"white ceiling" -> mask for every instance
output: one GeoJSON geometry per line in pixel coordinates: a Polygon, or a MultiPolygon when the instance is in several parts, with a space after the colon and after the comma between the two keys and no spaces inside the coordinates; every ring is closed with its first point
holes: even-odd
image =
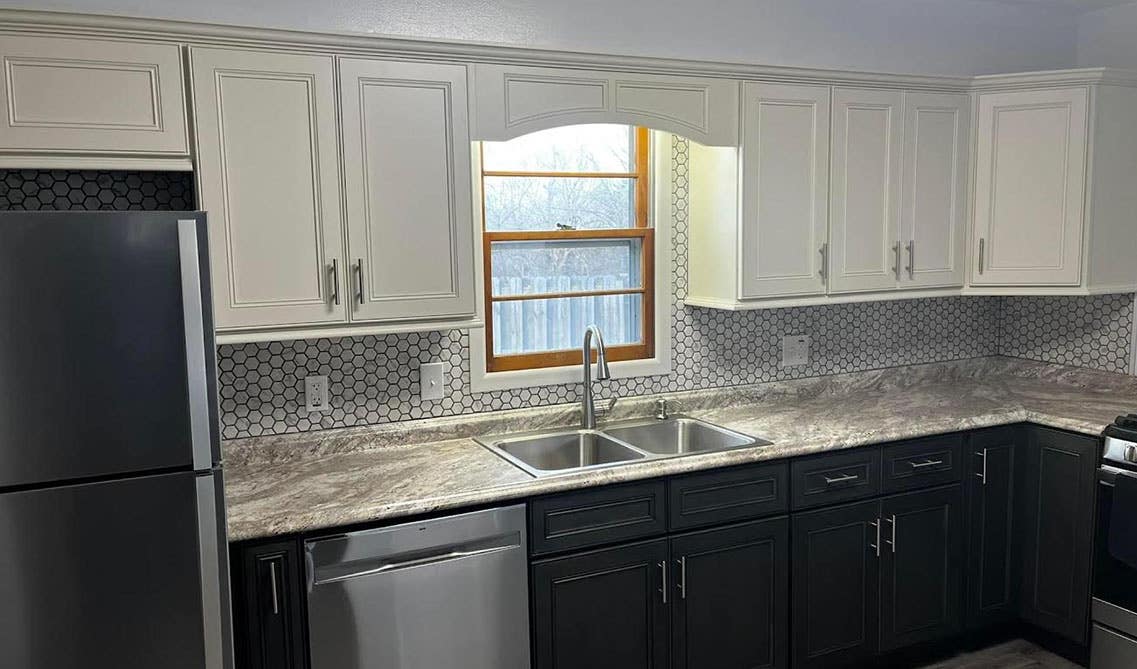
{"type": "Polygon", "coordinates": [[[1075,13],[1084,13],[1102,9],[1134,3],[1136,0],[984,0],[1000,4],[1034,6],[1063,10],[1075,13]]]}

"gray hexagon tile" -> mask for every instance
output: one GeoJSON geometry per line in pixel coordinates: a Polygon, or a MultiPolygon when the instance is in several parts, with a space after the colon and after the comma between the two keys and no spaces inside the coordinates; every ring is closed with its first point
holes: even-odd
{"type": "Polygon", "coordinates": [[[41,170],[0,170],[0,210],[192,210],[196,208],[193,185],[193,174],[188,172],[92,171],[41,170]]]}
{"type": "Polygon", "coordinates": [[[1002,355],[1122,373],[1130,372],[1132,336],[1134,324],[1134,295],[1130,293],[1084,297],[1007,297],[1002,300],[999,333],[999,350],[1002,355]]]}

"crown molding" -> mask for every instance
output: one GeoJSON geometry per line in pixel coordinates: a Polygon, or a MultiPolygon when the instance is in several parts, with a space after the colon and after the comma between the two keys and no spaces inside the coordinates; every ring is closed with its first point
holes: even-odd
{"type": "Polygon", "coordinates": [[[1080,68],[1076,69],[1041,71],[1009,74],[982,75],[973,78],[971,88],[975,91],[1005,91],[1046,86],[1066,87],[1092,85],[1109,85],[1137,87],[1137,71],[1112,68],[1080,68]]]}

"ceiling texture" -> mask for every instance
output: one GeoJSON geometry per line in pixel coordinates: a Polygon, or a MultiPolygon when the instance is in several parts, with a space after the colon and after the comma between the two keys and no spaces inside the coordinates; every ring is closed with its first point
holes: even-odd
{"type": "Polygon", "coordinates": [[[1090,12],[1111,7],[1132,4],[1135,0],[984,0],[992,3],[1009,5],[1032,6],[1066,11],[1071,13],[1078,14],[1090,12]]]}

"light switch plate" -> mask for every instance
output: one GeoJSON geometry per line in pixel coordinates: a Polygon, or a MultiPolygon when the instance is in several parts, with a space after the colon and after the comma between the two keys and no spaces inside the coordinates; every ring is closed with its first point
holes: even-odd
{"type": "Polygon", "coordinates": [[[439,400],[444,398],[445,394],[445,363],[441,362],[434,363],[424,363],[419,366],[420,378],[420,397],[424,400],[439,400]]]}
{"type": "Polygon", "coordinates": [[[314,375],[305,376],[305,408],[308,413],[321,413],[330,410],[328,386],[328,379],[326,376],[314,375]]]}
{"type": "Polygon", "coordinates": [[[789,336],[783,336],[781,344],[781,367],[787,367],[801,366],[809,363],[809,354],[811,339],[808,335],[793,335],[789,336]]]}

